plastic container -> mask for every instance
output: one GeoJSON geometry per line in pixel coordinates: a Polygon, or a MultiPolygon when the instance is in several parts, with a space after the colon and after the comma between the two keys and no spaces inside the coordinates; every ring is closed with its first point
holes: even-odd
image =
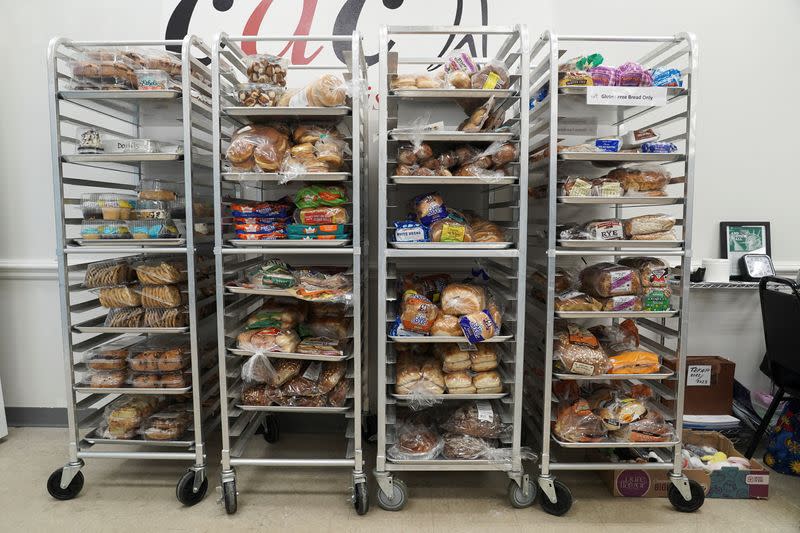
{"type": "Polygon", "coordinates": [[[98,129],[82,127],[76,130],[78,142],[77,149],[77,153],[82,154],[96,154],[104,152],[103,139],[98,129]]]}
{"type": "Polygon", "coordinates": [[[240,83],[236,85],[236,90],[233,95],[242,106],[251,107],[275,107],[285,92],[285,87],[264,83],[240,83]]]}
{"type": "Polygon", "coordinates": [[[131,373],[129,381],[130,385],[134,388],[183,388],[189,386],[191,382],[190,375],[178,370],[177,372],[168,372],[158,373],[154,372],[138,373],[131,373]]]}
{"type": "Polygon", "coordinates": [[[132,195],[128,195],[109,193],[99,195],[98,201],[102,214],[103,220],[127,220],[131,218],[131,212],[136,206],[136,197],[132,195]]]}
{"type": "Polygon", "coordinates": [[[127,396],[118,398],[105,407],[104,414],[104,419],[107,427],[106,432],[109,438],[124,439],[132,439],[137,435],[140,427],[150,415],[158,409],[163,400],[156,396],[140,396],[127,396]]]}
{"type": "Polygon", "coordinates": [[[129,308],[120,308],[110,309],[104,322],[104,327],[125,328],[136,328],[141,327],[145,313],[144,309],[140,307],[131,307],[129,308]]]}
{"type": "Polygon", "coordinates": [[[136,72],[138,90],[169,90],[169,74],[163,70],[153,69],[141,69],[136,72]]]}
{"type": "Polygon", "coordinates": [[[85,386],[96,388],[114,388],[126,386],[128,379],[128,373],[127,368],[123,370],[108,370],[110,371],[91,370],[87,372],[82,381],[85,386]]]}
{"type": "Polygon", "coordinates": [[[153,259],[134,264],[132,268],[135,272],[137,278],[143,284],[151,284],[156,285],[178,283],[183,282],[187,280],[187,268],[185,262],[166,260],[153,259]]]}
{"type": "Polygon", "coordinates": [[[159,441],[176,440],[184,434],[192,422],[193,418],[191,414],[187,412],[174,409],[167,409],[151,416],[147,419],[142,427],[142,437],[146,440],[154,440],[159,441]]]}
{"type": "Polygon", "coordinates": [[[139,200],[151,200],[171,202],[175,201],[177,198],[178,184],[158,179],[142,179],[138,189],[138,196],[139,200]]]}
{"type": "Polygon", "coordinates": [[[285,79],[288,67],[288,59],[270,54],[257,54],[245,57],[245,63],[247,67],[247,74],[249,82],[267,84],[276,86],[285,87],[286,83],[285,79]]]}
{"type": "Polygon", "coordinates": [[[109,48],[86,50],[77,59],[68,62],[75,83],[74,89],[105,89],[114,90],[134,88],[137,82],[135,71],[138,66],[117,49],[109,48]]]}
{"type": "MultiPolygon", "coordinates": [[[[88,364],[90,360],[105,360],[110,361],[112,360],[123,363],[122,368],[126,367],[131,348],[143,340],[141,337],[125,337],[105,344],[86,352],[83,359],[91,369],[88,364]]],[[[100,367],[96,369],[102,370],[100,367]]]]}
{"type": "Polygon", "coordinates": [[[172,372],[185,369],[189,365],[190,357],[189,346],[185,339],[170,339],[154,338],[138,344],[130,348],[127,364],[130,369],[135,372],[172,372]]]}
{"type": "Polygon", "coordinates": [[[131,212],[130,219],[133,220],[142,220],[165,219],[170,218],[172,215],[171,202],[152,200],[138,200],[135,209],[131,212]]]}
{"type": "Polygon", "coordinates": [[[174,222],[170,219],[165,219],[161,220],[155,219],[139,220],[129,222],[129,231],[132,237],[140,240],[151,239],[178,238],[180,235],[174,222]]]}
{"type": "Polygon", "coordinates": [[[180,58],[179,54],[171,52],[151,48],[135,47],[126,47],[119,52],[133,62],[138,69],[148,69],[162,71],[174,78],[180,79],[182,71],[180,58]]]}
{"type": "Polygon", "coordinates": [[[186,327],[188,323],[188,310],[185,306],[181,308],[161,309],[143,309],[143,326],[150,328],[179,328],[186,327]]]}
{"type": "Polygon", "coordinates": [[[111,153],[155,153],[159,152],[160,145],[159,142],[151,139],[116,139],[112,140],[107,140],[103,142],[105,151],[111,153]]]}
{"type": "Polygon", "coordinates": [[[83,283],[84,288],[98,288],[125,284],[126,283],[133,280],[133,272],[128,261],[117,259],[118,260],[105,261],[88,264],[83,283]]]}
{"type": "Polygon", "coordinates": [[[124,239],[131,239],[131,233],[126,223],[122,221],[118,221],[112,220],[108,221],[92,220],[86,220],[82,222],[81,234],[81,238],[91,240],[124,239]]]}
{"type": "Polygon", "coordinates": [[[101,219],[103,214],[99,199],[102,194],[96,193],[85,193],[81,195],[81,210],[84,219],[101,219]]]}

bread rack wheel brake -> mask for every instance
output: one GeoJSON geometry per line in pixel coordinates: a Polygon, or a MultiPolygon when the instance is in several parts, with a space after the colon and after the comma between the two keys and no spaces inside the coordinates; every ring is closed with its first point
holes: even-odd
{"type": "Polygon", "coordinates": [[[703,487],[696,481],[687,479],[685,476],[670,474],[671,482],[668,489],[668,499],[675,509],[681,512],[692,512],[696,511],[703,505],[705,496],[703,487]]]}

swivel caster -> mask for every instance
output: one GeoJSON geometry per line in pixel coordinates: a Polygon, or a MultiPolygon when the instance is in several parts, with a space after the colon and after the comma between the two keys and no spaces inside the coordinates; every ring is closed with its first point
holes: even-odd
{"type": "Polygon", "coordinates": [[[697,482],[693,480],[687,480],[692,497],[688,500],[685,499],[680,490],[675,484],[670,484],[668,491],[668,499],[675,509],[681,512],[695,512],[703,505],[705,497],[704,491],[701,485],[697,482]]]}
{"type": "Polygon", "coordinates": [[[537,489],[536,484],[529,480],[526,475],[524,483],[527,485],[527,490],[528,494],[525,494],[523,487],[518,484],[514,481],[510,481],[508,488],[508,496],[512,506],[519,509],[526,508],[533,504],[537,496],[537,489]]]}
{"type": "Polygon", "coordinates": [[[369,498],[366,481],[362,481],[354,484],[353,503],[355,509],[358,515],[365,515],[369,509],[369,498]]]}
{"type": "Polygon", "coordinates": [[[547,494],[543,494],[540,500],[540,503],[544,511],[555,516],[561,516],[567,513],[571,508],[573,501],[572,495],[568,487],[558,480],[554,480],[553,483],[556,495],[556,502],[551,502],[547,494]]]}
{"type": "Polygon", "coordinates": [[[232,514],[236,513],[238,505],[237,499],[238,495],[235,480],[224,482],[222,485],[224,506],[227,514],[232,514]]]}
{"type": "Polygon", "coordinates": [[[65,489],[61,487],[62,472],[65,468],[60,468],[52,473],[49,477],[47,483],[47,489],[49,494],[55,499],[64,501],[72,499],[79,494],[83,487],[84,483],[84,477],[81,471],[77,471],[65,489]]]}
{"type": "Polygon", "coordinates": [[[203,472],[190,469],[181,477],[176,488],[176,497],[181,503],[187,506],[192,506],[200,502],[205,496],[208,486],[208,481],[203,472]],[[203,478],[198,487],[195,489],[195,477],[202,474],[203,478]]]}
{"type": "Polygon", "coordinates": [[[408,499],[408,489],[404,482],[398,479],[394,479],[392,485],[392,495],[386,495],[380,487],[377,494],[378,505],[383,509],[389,511],[401,511],[405,506],[408,499]]]}

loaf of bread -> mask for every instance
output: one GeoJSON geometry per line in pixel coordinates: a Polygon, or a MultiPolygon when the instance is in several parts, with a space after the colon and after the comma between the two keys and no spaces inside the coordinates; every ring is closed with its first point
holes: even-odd
{"type": "Polygon", "coordinates": [[[430,333],[433,324],[439,315],[439,309],[435,304],[425,297],[412,291],[408,291],[404,294],[403,301],[401,308],[400,319],[403,327],[406,331],[424,334],[430,333]]]}
{"type": "Polygon", "coordinates": [[[624,221],[624,228],[626,236],[632,239],[636,236],[668,232],[673,228],[676,222],[675,218],[662,214],[650,214],[629,218],[624,221]]]}
{"type": "Polygon", "coordinates": [[[478,394],[496,394],[502,392],[502,382],[500,374],[495,370],[477,372],[473,377],[473,384],[476,388],[478,394]]]}
{"type": "Polygon", "coordinates": [[[448,315],[464,315],[472,313],[476,313],[486,308],[486,292],[484,288],[480,286],[460,283],[453,283],[446,286],[442,291],[440,301],[442,312],[448,315]]]}
{"type": "Polygon", "coordinates": [[[237,337],[237,342],[240,349],[265,352],[281,352],[294,353],[300,340],[296,332],[292,330],[282,330],[272,327],[253,330],[246,330],[240,333],[237,337]]]}
{"type": "Polygon", "coordinates": [[[661,259],[653,257],[626,257],[618,260],[618,264],[638,270],[639,272],[643,287],[663,287],[667,285],[667,279],[670,270],[668,265],[661,259]]]}
{"type": "Polygon", "coordinates": [[[496,350],[492,344],[478,344],[475,351],[469,352],[469,354],[471,365],[471,370],[475,372],[483,372],[497,368],[498,362],[496,350]]]}
{"type": "Polygon", "coordinates": [[[461,350],[457,344],[448,344],[443,347],[441,351],[442,363],[442,370],[447,373],[464,371],[469,369],[471,365],[470,355],[468,351],[461,350]]]}
{"type": "Polygon", "coordinates": [[[444,377],[447,390],[451,393],[453,389],[461,389],[473,386],[472,377],[467,371],[458,371],[445,374],[444,377]]]}
{"type": "Polygon", "coordinates": [[[608,173],[606,177],[619,180],[626,193],[631,192],[638,192],[659,191],[664,189],[669,183],[671,176],[669,172],[658,167],[647,167],[643,168],[617,168],[608,173]]]}
{"type": "Polygon", "coordinates": [[[673,230],[666,230],[668,231],[657,232],[645,234],[633,235],[630,238],[630,240],[650,240],[669,241],[673,241],[678,240],[673,230]]]}
{"type": "Polygon", "coordinates": [[[613,263],[602,262],[590,266],[583,269],[580,274],[581,287],[583,291],[592,296],[599,298],[608,298],[614,296],[631,295],[638,294],[641,290],[641,283],[638,271],[634,269],[613,263]]]}
{"type": "Polygon", "coordinates": [[[434,336],[461,336],[463,333],[459,324],[458,317],[453,315],[440,314],[433,324],[431,328],[430,334],[434,336]]]}
{"type": "Polygon", "coordinates": [[[486,401],[478,401],[476,402],[471,402],[458,408],[441,427],[449,432],[484,438],[496,438],[500,436],[503,431],[503,426],[500,414],[492,402],[486,401]]]}
{"type": "Polygon", "coordinates": [[[554,307],[555,311],[601,311],[603,306],[601,302],[585,293],[577,291],[567,291],[555,295],[554,302],[554,307]]]}

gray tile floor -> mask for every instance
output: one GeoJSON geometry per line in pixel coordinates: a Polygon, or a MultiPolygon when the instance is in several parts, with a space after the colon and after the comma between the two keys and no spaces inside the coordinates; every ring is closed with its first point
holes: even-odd
{"type": "MultiPolygon", "coordinates": [[[[251,530],[320,532],[331,531],[490,531],[497,533],[508,531],[597,531],[599,526],[605,533],[613,531],[680,532],[687,531],[800,531],[800,479],[772,473],[769,501],[709,499],[696,514],[676,513],[665,499],[613,499],[605,485],[592,473],[571,473],[560,476],[572,489],[576,501],[568,516],[557,518],[546,514],[537,506],[520,511],[509,507],[505,493],[507,478],[501,473],[403,474],[411,492],[408,506],[399,513],[384,512],[374,502],[368,515],[358,517],[348,502],[349,473],[339,470],[319,470],[242,468],[238,471],[239,513],[228,517],[217,500],[218,465],[210,464],[210,492],[204,501],[192,508],[183,508],[175,498],[175,484],[186,466],[182,463],[91,460],[84,469],[86,484],[79,498],[66,502],[53,501],[46,492],[45,482],[50,473],[65,462],[65,429],[12,428],[9,437],[0,443],[0,531],[114,532],[251,530]]],[[[322,446],[335,455],[342,445],[336,436],[282,435],[280,452],[299,454],[322,446]]],[[[250,455],[267,454],[267,445],[259,439],[252,439],[250,455]]],[[[217,436],[212,436],[209,454],[215,464],[218,453],[217,436]]]]}

